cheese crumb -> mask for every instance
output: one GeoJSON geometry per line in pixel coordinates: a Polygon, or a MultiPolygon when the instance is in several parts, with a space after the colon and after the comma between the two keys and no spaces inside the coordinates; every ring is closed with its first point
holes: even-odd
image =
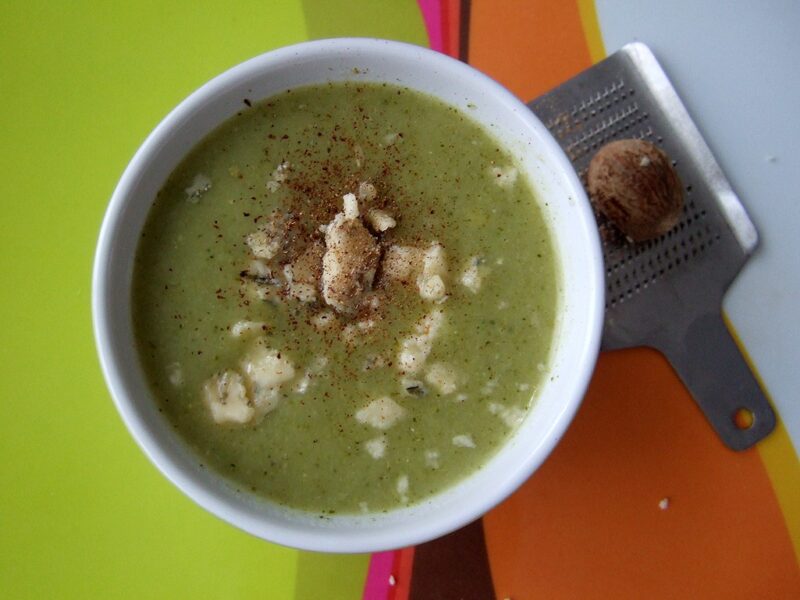
{"type": "Polygon", "coordinates": [[[369,223],[376,232],[384,232],[396,226],[396,220],[388,213],[379,209],[370,209],[367,214],[367,219],[369,223]]]}
{"type": "Polygon", "coordinates": [[[407,475],[402,475],[397,479],[396,488],[397,492],[400,496],[403,503],[408,503],[409,479],[407,475]]]}
{"type": "Polygon", "coordinates": [[[367,405],[356,412],[355,417],[358,422],[368,425],[381,430],[385,430],[391,427],[399,420],[404,417],[406,410],[389,397],[382,397],[372,401],[367,405]]]}
{"type": "Polygon", "coordinates": [[[659,509],[663,511],[668,509],[670,504],[670,500],[668,497],[664,497],[659,501],[658,505],[659,509]]]}
{"type": "Polygon", "coordinates": [[[480,393],[485,396],[491,395],[497,387],[498,383],[495,379],[489,379],[485,385],[481,388],[480,393]]]}
{"type": "Polygon", "coordinates": [[[279,252],[283,244],[282,217],[277,213],[273,213],[268,223],[259,227],[256,231],[250,234],[246,238],[246,242],[255,258],[270,260],[279,252]]]}
{"type": "Polygon", "coordinates": [[[264,322],[242,320],[237,322],[230,328],[231,336],[236,338],[240,338],[263,332],[267,326],[264,322]]]}
{"type": "Polygon", "coordinates": [[[254,386],[265,388],[275,388],[295,377],[295,371],[291,362],[278,351],[267,347],[263,343],[259,343],[246,356],[241,364],[243,372],[254,386]]]}
{"type": "Polygon", "coordinates": [[[509,188],[513,186],[517,180],[518,172],[516,168],[512,166],[501,167],[499,166],[492,166],[489,170],[490,175],[497,185],[503,188],[509,188]]]}
{"type": "Polygon", "coordinates": [[[294,391],[299,394],[305,394],[310,386],[311,380],[310,375],[307,371],[303,376],[297,383],[294,388],[294,391]]]}
{"type": "Polygon", "coordinates": [[[422,369],[426,360],[432,349],[433,342],[438,335],[444,321],[444,312],[440,309],[435,309],[421,319],[415,326],[413,334],[402,341],[397,363],[400,370],[406,374],[415,374],[422,369]]]}
{"type": "Polygon", "coordinates": [[[242,424],[251,420],[255,414],[255,409],[247,397],[247,391],[242,376],[236,371],[229,370],[219,374],[215,375],[205,382],[203,389],[203,400],[209,410],[214,421],[218,423],[227,423],[242,424]]]}
{"type": "Polygon", "coordinates": [[[439,463],[440,456],[439,452],[435,450],[425,450],[425,462],[426,466],[432,469],[438,469],[440,466],[440,461],[439,463]]]}
{"type": "MultiPolygon", "coordinates": [[[[321,282],[323,299],[338,312],[350,313],[355,310],[364,294],[370,291],[380,258],[380,249],[377,242],[358,218],[348,218],[344,212],[337,214],[327,228],[325,238],[326,249],[322,261],[323,269],[321,282]]],[[[353,195],[347,194],[352,197],[352,202],[345,200],[345,211],[357,215],[357,202],[353,195]]]]}
{"type": "Polygon", "coordinates": [[[460,283],[471,292],[475,294],[480,290],[482,284],[483,274],[484,270],[480,268],[480,258],[477,256],[473,256],[469,260],[460,278],[460,283]]]}
{"type": "Polygon", "coordinates": [[[253,276],[259,279],[268,279],[272,277],[272,272],[268,265],[262,260],[258,259],[253,259],[249,264],[248,269],[248,273],[253,276]]]}
{"type": "Polygon", "coordinates": [[[343,195],[343,212],[345,219],[351,220],[359,218],[359,211],[358,202],[354,193],[350,193],[343,195]]]}
{"type": "Polygon", "coordinates": [[[458,447],[469,448],[476,448],[475,443],[470,435],[457,435],[452,438],[452,444],[458,447]]]}
{"type": "Polygon", "coordinates": [[[283,271],[284,277],[286,280],[286,288],[289,296],[303,303],[309,303],[316,300],[317,294],[316,289],[313,284],[295,281],[294,274],[294,267],[290,264],[285,264],[283,271]]]}
{"type": "Polygon", "coordinates": [[[434,363],[428,369],[424,380],[438,390],[440,394],[445,395],[453,393],[457,388],[457,377],[454,370],[449,365],[442,363],[434,363]]]}
{"type": "Polygon", "coordinates": [[[184,377],[182,367],[179,362],[175,362],[168,365],[167,369],[168,379],[171,384],[176,387],[182,387],[184,383],[184,377]]]}
{"type": "Polygon", "coordinates": [[[382,266],[382,270],[385,276],[393,280],[407,280],[421,267],[422,257],[422,249],[409,246],[393,245],[388,248],[384,255],[382,266]]]}
{"type": "Polygon", "coordinates": [[[199,172],[193,179],[191,185],[184,189],[188,201],[193,204],[198,202],[201,196],[212,187],[212,180],[205,175],[199,172]]]}
{"type": "Polygon", "coordinates": [[[385,434],[365,442],[364,446],[367,452],[372,458],[377,460],[383,457],[385,454],[387,444],[385,434]]]}
{"type": "Polygon", "coordinates": [[[444,282],[444,278],[447,272],[446,258],[443,246],[437,242],[433,242],[422,257],[422,268],[421,273],[417,279],[417,284],[420,295],[424,300],[438,301],[445,297],[446,293],[446,288],[444,282]]]}
{"type": "Polygon", "coordinates": [[[271,174],[269,179],[266,184],[267,191],[271,193],[275,192],[280,188],[280,184],[287,180],[291,167],[290,163],[284,161],[277,165],[271,174]]]}
{"type": "Polygon", "coordinates": [[[364,200],[369,201],[374,200],[377,196],[377,190],[373,184],[369,182],[361,182],[358,187],[357,194],[359,200],[364,200]]]}
{"type": "Polygon", "coordinates": [[[419,295],[424,299],[434,301],[440,300],[446,296],[446,288],[442,278],[438,275],[433,275],[433,276],[425,278],[419,280],[418,285],[419,295]]]}
{"type": "Polygon", "coordinates": [[[524,419],[527,412],[524,410],[517,407],[508,407],[499,403],[490,403],[488,406],[488,410],[493,414],[499,416],[504,423],[510,428],[513,428],[519,425],[524,419]]]}

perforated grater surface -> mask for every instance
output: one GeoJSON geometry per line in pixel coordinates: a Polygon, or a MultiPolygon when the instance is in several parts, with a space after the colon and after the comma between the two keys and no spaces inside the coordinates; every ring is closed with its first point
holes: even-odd
{"type": "Polygon", "coordinates": [[[671,159],[685,187],[685,206],[680,224],[659,239],[636,245],[627,243],[599,216],[606,270],[606,310],[602,347],[607,350],[648,345],[664,353],[723,442],[735,450],[747,449],[774,429],[775,415],[726,326],[721,313],[722,300],[726,290],[758,243],[756,230],[666,76],[647,46],[634,42],[545,95],[528,104],[563,147],[584,182],[590,160],[601,146],[615,139],[643,138],[661,147],[671,159]],[[752,412],[752,426],[744,427],[741,418],[752,412]]]}

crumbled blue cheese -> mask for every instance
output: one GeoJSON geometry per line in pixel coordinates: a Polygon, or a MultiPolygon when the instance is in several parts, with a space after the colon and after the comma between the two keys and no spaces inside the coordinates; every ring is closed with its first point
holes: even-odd
{"type": "Polygon", "coordinates": [[[184,377],[182,367],[179,362],[174,362],[167,366],[167,370],[168,378],[169,382],[175,387],[182,387],[184,383],[184,377]]]}
{"type": "Polygon", "coordinates": [[[359,218],[359,210],[358,201],[354,193],[348,193],[343,196],[343,210],[344,218],[350,220],[359,218]]]}
{"type": "Polygon", "coordinates": [[[418,288],[419,294],[423,299],[435,301],[440,300],[446,296],[446,287],[442,278],[438,275],[434,275],[429,277],[418,280],[418,288]]]}
{"type": "Polygon", "coordinates": [[[203,194],[209,190],[212,186],[212,182],[210,178],[199,172],[193,179],[191,185],[184,189],[187,199],[187,201],[191,203],[197,203],[203,194]]]}
{"type": "Polygon", "coordinates": [[[414,278],[420,295],[425,300],[436,302],[442,302],[446,297],[447,262],[444,248],[439,242],[433,241],[427,249],[414,247],[394,245],[387,249],[384,256],[382,267],[384,276],[390,279],[404,281],[414,278]]]}
{"type": "Polygon", "coordinates": [[[270,268],[263,260],[257,259],[253,259],[249,264],[248,269],[248,273],[256,278],[265,280],[272,278],[272,272],[270,268]]]}
{"type": "Polygon", "coordinates": [[[497,185],[503,188],[509,188],[513,186],[517,180],[518,172],[516,168],[512,166],[507,166],[503,167],[499,166],[491,166],[489,169],[489,175],[497,185]]]}
{"type": "Polygon", "coordinates": [[[476,293],[480,290],[486,269],[481,267],[481,261],[479,256],[473,256],[468,261],[460,277],[460,283],[472,293],[476,293]]]}
{"type": "Polygon", "coordinates": [[[213,376],[204,383],[203,390],[203,401],[209,410],[214,421],[221,424],[225,423],[242,424],[251,420],[255,415],[255,408],[249,399],[243,377],[236,371],[228,370],[213,376]]]}
{"type": "Polygon", "coordinates": [[[405,409],[390,398],[386,396],[374,400],[360,409],[355,413],[355,417],[358,422],[381,430],[385,430],[391,427],[405,415],[405,409]]]}
{"type": "Polygon", "coordinates": [[[408,493],[410,485],[409,483],[409,479],[407,475],[402,475],[397,479],[396,486],[396,490],[401,499],[403,503],[408,503],[408,493]]]}
{"type": "Polygon", "coordinates": [[[428,468],[434,469],[438,469],[440,466],[440,453],[436,450],[425,450],[425,463],[428,468]]]}
{"type": "Polygon", "coordinates": [[[369,201],[374,200],[377,196],[377,190],[373,184],[369,182],[360,182],[357,192],[357,196],[359,200],[364,200],[369,201]]]}
{"type": "Polygon", "coordinates": [[[258,321],[251,321],[243,320],[237,322],[231,326],[230,331],[232,337],[239,338],[247,337],[256,334],[258,334],[264,331],[266,327],[265,323],[258,321]]]}
{"type": "Polygon", "coordinates": [[[482,395],[486,396],[491,395],[498,386],[498,382],[493,379],[489,379],[480,391],[482,395]]]}
{"type": "Polygon", "coordinates": [[[416,247],[396,245],[392,245],[385,252],[382,265],[382,269],[385,276],[393,280],[405,280],[410,279],[415,272],[421,267],[422,257],[422,250],[416,247]]]}
{"type": "Polygon", "coordinates": [[[378,460],[384,457],[387,445],[386,436],[382,435],[365,442],[364,447],[368,454],[374,459],[378,460]]]}
{"type": "Polygon", "coordinates": [[[397,363],[399,369],[406,374],[415,374],[422,369],[432,349],[433,343],[439,333],[444,322],[444,311],[440,309],[435,309],[426,315],[415,325],[413,334],[402,341],[397,363]]]}
{"type": "Polygon", "coordinates": [[[367,214],[367,220],[372,227],[373,230],[377,232],[384,232],[396,226],[396,221],[388,212],[378,209],[370,209],[367,214]]]}
{"type": "Polygon", "coordinates": [[[317,297],[316,287],[312,284],[304,282],[295,281],[294,276],[294,267],[290,264],[286,264],[283,269],[284,277],[286,281],[286,289],[290,297],[304,303],[309,303],[315,301],[317,297]]]}
{"type": "Polygon", "coordinates": [[[265,388],[275,388],[295,377],[295,371],[293,365],[281,352],[267,347],[263,341],[259,341],[245,357],[241,363],[242,371],[254,386],[265,388]]]}
{"type": "Polygon", "coordinates": [[[446,395],[453,393],[457,388],[457,376],[453,368],[449,365],[439,362],[431,365],[427,370],[425,377],[425,381],[435,388],[441,395],[446,395]]]}
{"type": "Polygon", "coordinates": [[[246,241],[254,257],[268,260],[273,258],[277,254],[281,247],[282,243],[282,237],[271,227],[263,227],[245,237],[246,241]]]}
{"type": "Polygon", "coordinates": [[[489,403],[488,408],[489,412],[501,418],[501,419],[509,428],[513,428],[519,425],[524,419],[526,414],[525,410],[513,406],[509,407],[499,403],[489,403]]]}
{"type": "Polygon", "coordinates": [[[255,281],[247,279],[241,282],[240,289],[242,295],[249,299],[263,301],[269,299],[272,293],[272,291],[268,285],[265,285],[255,281]]]}
{"type": "Polygon", "coordinates": [[[468,448],[474,448],[476,447],[475,443],[473,439],[470,435],[462,434],[461,435],[457,435],[452,438],[452,444],[457,447],[468,448]]]}
{"type": "Polygon", "coordinates": [[[443,299],[446,294],[446,289],[444,281],[447,271],[447,266],[446,257],[443,246],[437,242],[433,242],[422,257],[422,269],[417,281],[418,290],[421,297],[426,300],[435,301],[443,299]]]}
{"type": "Polygon", "coordinates": [[[386,134],[383,138],[383,142],[384,146],[389,146],[395,143],[399,137],[397,132],[393,132],[386,134]]]}
{"type": "Polygon", "coordinates": [[[307,372],[299,379],[294,388],[295,393],[300,394],[305,394],[310,386],[311,382],[311,375],[307,372]]]}
{"type": "Polygon", "coordinates": [[[290,163],[283,161],[272,172],[269,179],[266,184],[267,190],[271,193],[276,192],[280,187],[281,183],[285,182],[288,178],[291,167],[290,163]]]}
{"type": "Polygon", "coordinates": [[[280,398],[277,387],[268,387],[254,386],[252,398],[253,404],[255,408],[257,417],[263,416],[276,408],[280,402],[280,398]]]}

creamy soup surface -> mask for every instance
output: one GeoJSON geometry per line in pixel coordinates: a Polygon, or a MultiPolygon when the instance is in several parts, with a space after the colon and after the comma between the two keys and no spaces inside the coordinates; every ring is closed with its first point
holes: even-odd
{"type": "Polygon", "coordinates": [[[260,104],[245,102],[241,112],[204,139],[172,173],[153,204],[137,250],[133,287],[133,320],[140,358],[161,411],[196,452],[203,466],[223,474],[239,489],[293,508],[323,514],[380,512],[419,502],[472,474],[497,452],[534,404],[546,374],[559,300],[557,262],[538,198],[508,152],[464,112],[425,95],[395,85],[338,83],[292,89],[260,104]]]}

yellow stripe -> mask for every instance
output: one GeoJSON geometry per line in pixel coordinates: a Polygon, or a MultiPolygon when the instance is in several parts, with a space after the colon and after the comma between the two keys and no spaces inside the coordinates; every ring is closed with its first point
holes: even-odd
{"type": "Polygon", "coordinates": [[[795,552],[798,563],[800,565],[800,464],[787,432],[779,418],[775,429],[765,440],[759,443],[758,450],[771,482],[785,521],[795,552]]]}
{"type": "MultiPolygon", "coordinates": [[[[787,432],[778,414],[776,428],[770,435],[757,445],[757,448],[770,480],[790,536],[798,563],[800,565],[800,462],[787,432]]],[[[725,322],[746,361],[768,398],[769,394],[766,386],[727,315],[722,314],[725,322]]]]}
{"type": "Polygon", "coordinates": [[[594,0],[577,0],[578,9],[582,26],[592,62],[596,63],[602,60],[606,57],[606,53],[600,28],[596,10],[594,0]]]}

